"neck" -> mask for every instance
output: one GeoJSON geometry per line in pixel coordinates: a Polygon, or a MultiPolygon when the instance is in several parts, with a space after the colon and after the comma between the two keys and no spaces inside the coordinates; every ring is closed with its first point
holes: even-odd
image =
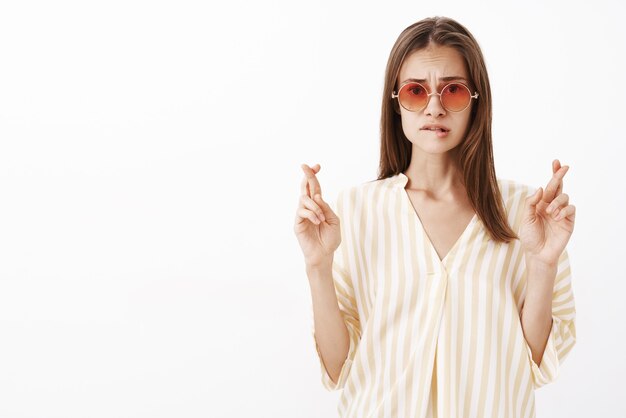
{"type": "Polygon", "coordinates": [[[412,155],[411,161],[405,173],[408,179],[405,189],[413,191],[420,191],[425,192],[434,198],[441,199],[454,199],[460,195],[465,195],[465,190],[462,175],[454,158],[450,151],[442,154],[429,154],[421,152],[415,152],[414,148],[412,155]]]}

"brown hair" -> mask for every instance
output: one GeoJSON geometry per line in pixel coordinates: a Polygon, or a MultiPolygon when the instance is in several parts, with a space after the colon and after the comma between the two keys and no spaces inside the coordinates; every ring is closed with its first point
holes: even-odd
{"type": "Polygon", "coordinates": [[[397,80],[401,66],[406,56],[415,51],[427,48],[432,44],[452,47],[458,51],[464,59],[472,86],[479,94],[480,99],[476,101],[472,107],[465,139],[457,147],[454,160],[462,173],[462,178],[471,204],[493,239],[497,242],[508,242],[514,239],[519,239],[508,223],[503,201],[497,183],[493,158],[491,126],[492,116],[492,101],[488,76],[483,56],[478,43],[467,29],[453,19],[436,16],[419,21],[409,26],[400,34],[391,51],[386,68],[382,102],[381,123],[381,147],[378,180],[390,177],[406,170],[410,162],[412,151],[412,143],[404,136],[397,99],[391,99],[392,91],[397,91],[397,80]]]}

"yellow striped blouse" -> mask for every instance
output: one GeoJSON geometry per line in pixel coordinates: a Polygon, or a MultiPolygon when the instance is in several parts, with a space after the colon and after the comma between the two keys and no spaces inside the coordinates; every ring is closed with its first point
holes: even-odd
{"type": "MultiPolygon", "coordinates": [[[[552,303],[553,323],[541,364],[534,363],[531,350],[524,337],[519,314],[525,295],[525,263],[519,239],[506,244],[493,242],[476,214],[446,256],[441,261],[423,227],[404,188],[408,180],[407,175],[401,174],[341,190],[333,207],[341,222],[342,241],[334,256],[332,272],[339,305],[350,336],[349,353],[336,383],[331,380],[324,366],[315,337],[313,320],[310,326],[321,369],[323,387],[330,391],[342,389],[338,409],[340,417],[535,417],[534,389],[553,381],[557,376],[561,364],[575,343],[575,311],[567,249],[560,256],[552,303]]],[[[537,189],[510,180],[498,179],[509,222],[515,232],[519,230],[525,198],[537,189]]]]}

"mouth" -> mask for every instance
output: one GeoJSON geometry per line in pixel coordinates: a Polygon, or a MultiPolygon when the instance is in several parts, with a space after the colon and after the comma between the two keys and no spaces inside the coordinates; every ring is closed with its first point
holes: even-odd
{"type": "Polygon", "coordinates": [[[421,130],[425,131],[429,131],[435,133],[436,137],[442,139],[447,137],[449,132],[449,130],[445,128],[439,127],[432,127],[430,128],[422,128],[421,130]]]}

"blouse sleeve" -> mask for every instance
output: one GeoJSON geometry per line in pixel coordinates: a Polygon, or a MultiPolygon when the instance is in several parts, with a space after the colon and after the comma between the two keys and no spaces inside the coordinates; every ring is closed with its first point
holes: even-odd
{"type": "Polygon", "coordinates": [[[571,273],[568,253],[565,249],[560,257],[554,286],[552,304],[552,325],[540,366],[533,361],[531,347],[526,342],[526,347],[531,368],[535,389],[556,380],[561,365],[575,344],[576,340],[574,297],[571,282],[571,273]]]}
{"type": "Polygon", "coordinates": [[[361,329],[352,279],[347,268],[348,262],[347,235],[349,219],[343,216],[344,202],[344,197],[345,193],[341,191],[338,196],[335,204],[333,210],[340,219],[340,227],[342,240],[334,255],[332,269],[333,280],[340,311],[346,325],[349,336],[349,351],[336,383],[331,379],[325,367],[315,336],[314,320],[311,324],[313,338],[320,366],[322,384],[329,391],[339,390],[344,387],[347,377],[350,372],[352,363],[361,337],[361,329]]]}

